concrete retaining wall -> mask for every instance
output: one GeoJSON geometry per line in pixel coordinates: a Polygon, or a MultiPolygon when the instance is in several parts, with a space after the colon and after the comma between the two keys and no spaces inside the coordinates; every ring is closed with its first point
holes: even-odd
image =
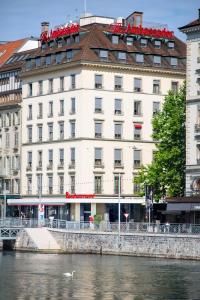
{"type": "Polygon", "coordinates": [[[200,259],[200,237],[196,236],[182,235],[150,234],[138,234],[140,233],[121,235],[119,244],[117,234],[104,233],[76,232],[65,232],[61,230],[55,230],[51,229],[52,234],[64,252],[73,253],[94,253],[111,254],[130,255],[137,256],[160,257],[170,258],[187,259],[200,259]]]}

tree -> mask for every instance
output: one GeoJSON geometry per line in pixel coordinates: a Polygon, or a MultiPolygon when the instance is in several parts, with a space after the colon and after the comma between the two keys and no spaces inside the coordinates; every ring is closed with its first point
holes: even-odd
{"type": "Polygon", "coordinates": [[[185,180],[185,117],[186,95],[186,89],[185,82],[183,85],[177,93],[169,91],[165,99],[162,110],[155,115],[152,121],[153,133],[153,139],[157,141],[156,146],[156,151],[152,163],[147,166],[143,166],[134,180],[135,183],[140,183],[143,189],[145,184],[153,186],[154,200],[159,201],[162,197],[169,196],[184,196],[185,180]]]}

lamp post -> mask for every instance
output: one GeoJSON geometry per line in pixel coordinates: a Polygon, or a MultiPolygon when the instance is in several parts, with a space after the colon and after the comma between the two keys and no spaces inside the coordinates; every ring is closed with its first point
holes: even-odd
{"type": "Polygon", "coordinates": [[[118,182],[119,180],[118,185],[118,246],[120,246],[120,206],[121,190],[121,175],[119,172],[118,182]]]}

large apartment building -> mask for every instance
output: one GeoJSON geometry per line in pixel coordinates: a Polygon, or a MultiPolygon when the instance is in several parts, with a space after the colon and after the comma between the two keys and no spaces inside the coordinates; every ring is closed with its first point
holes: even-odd
{"type": "Polygon", "coordinates": [[[184,26],[179,29],[187,35],[187,72],[186,74],[187,82],[186,113],[186,196],[196,195],[200,193],[200,9],[198,10],[199,15],[197,19],[184,26]]]}
{"type": "Polygon", "coordinates": [[[3,201],[7,198],[20,198],[20,164],[21,132],[21,111],[22,91],[20,75],[21,68],[26,58],[30,55],[31,51],[30,49],[38,47],[38,40],[31,38],[29,38],[17,41],[10,42],[1,47],[0,50],[4,49],[0,62],[2,64],[0,68],[0,215],[3,216],[3,201]]]}
{"type": "Polygon", "coordinates": [[[22,73],[22,92],[23,96],[22,109],[21,192],[22,198],[17,200],[13,199],[9,200],[10,205],[26,205],[22,208],[36,217],[39,204],[43,204],[45,208],[45,216],[53,215],[58,218],[70,220],[88,220],[89,215],[99,214],[113,221],[117,219],[117,204],[120,196],[122,221],[125,212],[129,212],[129,218],[138,221],[142,219],[144,207],[144,199],[140,196],[139,187],[132,182],[142,165],[151,163],[155,149],[155,143],[152,139],[152,128],[151,121],[154,114],[161,108],[165,96],[170,89],[177,91],[185,78],[185,44],[166,29],[144,28],[143,21],[143,13],[135,12],[126,19],[121,19],[121,24],[117,23],[114,19],[94,16],[85,17],[80,19],[80,24],[69,24],[49,32],[47,23],[42,23],[41,47],[28,59],[22,73]]]}

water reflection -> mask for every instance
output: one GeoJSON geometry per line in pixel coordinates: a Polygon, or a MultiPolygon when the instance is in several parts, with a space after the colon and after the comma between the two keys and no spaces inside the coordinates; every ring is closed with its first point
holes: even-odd
{"type": "Polygon", "coordinates": [[[188,299],[194,300],[200,299],[200,262],[190,261],[183,261],[156,259],[129,257],[86,255],[65,255],[18,253],[5,252],[0,254],[0,300],[15,299],[23,300],[48,299],[77,299],[130,300],[169,300],[176,299],[181,300],[188,299]],[[75,270],[74,278],[66,278],[63,273],[72,271],[75,270]]]}

